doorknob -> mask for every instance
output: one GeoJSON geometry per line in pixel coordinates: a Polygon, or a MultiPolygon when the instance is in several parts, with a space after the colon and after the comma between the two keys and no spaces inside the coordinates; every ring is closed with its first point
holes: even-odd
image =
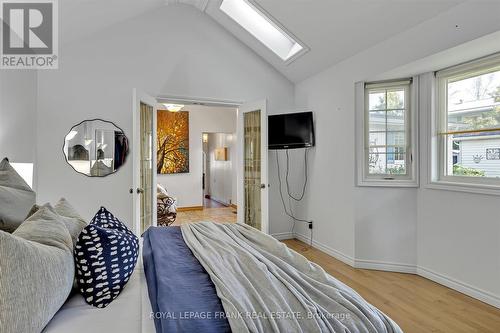
{"type": "Polygon", "coordinates": [[[261,189],[265,189],[266,188],[266,184],[261,184],[260,187],[261,189]]]}
{"type": "Polygon", "coordinates": [[[140,188],[137,188],[136,191],[138,194],[143,194],[144,193],[144,189],[140,188]]]}

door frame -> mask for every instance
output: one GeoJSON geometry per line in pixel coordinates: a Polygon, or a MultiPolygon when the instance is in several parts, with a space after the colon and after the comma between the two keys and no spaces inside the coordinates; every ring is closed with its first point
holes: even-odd
{"type": "MultiPolygon", "coordinates": [[[[240,142],[243,137],[243,124],[240,124],[240,109],[249,107],[252,108],[256,107],[255,110],[261,110],[266,118],[267,116],[267,100],[266,98],[253,102],[244,102],[234,100],[215,98],[180,96],[164,94],[158,94],[153,99],[158,103],[194,104],[208,106],[216,106],[233,107],[237,108],[237,160],[239,165],[237,169],[237,209],[238,223],[242,223],[244,210],[243,189],[241,183],[243,180],[243,152],[239,150],[244,146],[240,142]]],[[[265,191],[262,191],[262,199],[266,204],[262,206],[262,231],[269,234],[269,190],[267,186],[265,191]]],[[[263,149],[261,149],[263,155],[268,153],[267,144],[267,119],[261,121],[262,126],[261,129],[266,134],[262,143],[263,149]]],[[[265,184],[267,185],[269,181],[268,174],[268,170],[267,155],[262,160],[264,164],[262,167],[262,173],[265,178],[265,184]]],[[[156,111],[155,113],[154,136],[156,138],[156,111]]],[[[153,148],[156,152],[156,140],[154,140],[153,148]]],[[[134,136],[134,148],[135,150],[136,139],[134,136]]],[[[134,106],[138,102],[134,98],[134,106]]],[[[156,172],[154,178],[156,183],[156,172]]],[[[134,124],[138,120],[134,119],[134,124]]],[[[134,166],[134,175],[135,173],[135,164],[134,166]]]]}
{"type": "Polygon", "coordinates": [[[132,149],[133,171],[133,186],[131,190],[132,197],[132,201],[134,225],[134,231],[140,238],[140,194],[136,192],[140,185],[140,152],[141,148],[140,143],[140,105],[143,103],[153,106],[153,112],[152,119],[153,123],[152,134],[153,139],[152,146],[152,162],[153,166],[152,179],[152,225],[157,227],[156,202],[156,186],[157,182],[156,163],[156,140],[157,108],[156,106],[157,102],[156,98],[135,88],[133,90],[133,140],[132,149]]]}
{"type": "Polygon", "coordinates": [[[238,109],[238,123],[237,127],[238,139],[238,170],[237,177],[238,181],[237,194],[237,213],[238,223],[244,223],[244,211],[245,207],[244,202],[244,186],[243,182],[244,172],[244,120],[243,113],[259,110],[261,111],[261,131],[262,135],[261,146],[261,183],[266,187],[261,190],[261,229],[264,233],[269,234],[269,189],[268,166],[267,124],[267,99],[263,99],[257,101],[246,103],[242,105],[238,109]]]}
{"type": "MultiPolygon", "coordinates": [[[[236,132],[230,133],[232,132],[218,132],[208,131],[202,132],[202,147],[203,145],[203,134],[220,134],[231,135],[236,136],[236,141],[234,144],[236,154],[236,158],[234,160],[235,162],[239,162],[238,143],[238,124],[236,127],[236,132]]],[[[205,165],[207,168],[208,164],[205,162],[209,162],[210,157],[207,155],[202,151],[202,157],[207,159],[203,162],[207,164],[205,165]]],[[[204,206],[205,195],[205,191],[203,189],[202,191],[202,206],[204,206]]],[[[238,176],[239,168],[236,168],[237,175],[236,180],[237,183],[239,181],[238,176]]],[[[207,186],[207,178],[205,174],[205,189],[207,186]]],[[[237,123],[238,121],[238,108],[236,108],[237,114],[236,113],[237,123]]],[[[232,201],[230,205],[233,204],[237,204],[237,200],[236,202],[232,201]]],[[[230,151],[230,156],[232,153],[230,149],[230,151]]],[[[235,195],[238,195],[237,191],[235,195]]],[[[225,204],[223,203],[221,202],[221,204],[225,204]]],[[[218,200],[214,200],[217,201],[218,203],[218,200]]]]}
{"type": "MultiPolygon", "coordinates": [[[[239,107],[244,104],[244,102],[232,100],[212,98],[200,97],[193,97],[181,96],[167,95],[161,94],[163,95],[157,95],[156,99],[158,103],[172,103],[179,104],[208,106],[221,107],[232,107],[238,110],[239,107]]],[[[204,192],[205,191],[201,190],[201,200],[202,207],[204,204],[204,192]]],[[[199,138],[203,147],[203,137],[202,136],[199,138]]],[[[214,132],[206,131],[202,133],[216,133],[214,132]]],[[[237,181],[239,181],[239,178],[237,174],[237,181]]],[[[238,125],[235,130],[238,131],[238,125]]],[[[239,156],[238,150],[236,155],[239,156]]],[[[237,157],[236,161],[239,161],[238,157],[237,157]]],[[[202,175],[199,176],[202,177],[202,175]]]]}

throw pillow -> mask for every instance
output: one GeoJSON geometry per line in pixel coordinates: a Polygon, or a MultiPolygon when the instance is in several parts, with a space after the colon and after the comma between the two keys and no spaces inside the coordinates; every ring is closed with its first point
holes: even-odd
{"type": "Polygon", "coordinates": [[[42,208],[27,220],[12,234],[0,231],[0,314],[1,332],[10,333],[37,333],[41,331],[65,302],[72,288],[74,276],[74,266],[71,237],[62,221],[46,207],[42,208]]]}
{"type": "Polygon", "coordinates": [[[83,218],[79,215],[66,199],[61,198],[53,208],[48,202],[42,206],[35,204],[33,206],[28,214],[27,219],[35,213],[42,207],[46,207],[54,213],[58,215],[61,221],[64,223],[70,234],[72,239],[73,245],[74,246],[80,233],[87,224],[83,218]]]}
{"type": "Polygon", "coordinates": [[[92,220],[82,231],[78,238],[74,252],[78,289],[88,304],[101,308],[108,306],[121,292],[132,274],[138,258],[139,243],[137,238],[127,227],[105,208],[101,207],[92,220]]]}

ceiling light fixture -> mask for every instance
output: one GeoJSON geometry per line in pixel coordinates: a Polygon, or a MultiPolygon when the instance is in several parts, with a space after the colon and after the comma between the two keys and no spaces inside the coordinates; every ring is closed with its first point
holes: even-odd
{"type": "Polygon", "coordinates": [[[163,103],[167,110],[171,112],[177,112],[183,109],[181,108],[184,108],[184,105],[180,104],[175,104],[163,103]]]}

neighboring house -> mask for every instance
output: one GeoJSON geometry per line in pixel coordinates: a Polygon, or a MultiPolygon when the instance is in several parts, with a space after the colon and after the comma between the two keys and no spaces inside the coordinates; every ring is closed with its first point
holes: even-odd
{"type": "Polygon", "coordinates": [[[386,117],[385,112],[371,112],[370,117],[370,165],[371,169],[383,173],[386,165],[388,169],[396,170],[405,166],[405,146],[406,148],[404,127],[405,127],[402,111],[388,111],[394,114],[386,117]],[[402,112],[399,115],[395,112],[402,112]],[[386,125],[388,130],[386,133],[386,125]]]}
{"type": "MultiPolygon", "coordinates": [[[[453,165],[457,164],[467,168],[470,168],[484,172],[484,176],[489,177],[500,177],[500,131],[494,131],[490,132],[454,134],[453,138],[453,143],[449,143],[453,146],[453,165]]],[[[494,103],[493,99],[485,99],[476,101],[453,105],[449,110],[449,124],[455,124],[453,131],[466,130],[470,125],[464,123],[464,118],[472,119],[479,118],[488,113],[493,111],[500,106],[499,102],[494,103]]]]}
{"type": "Polygon", "coordinates": [[[486,177],[500,177],[500,132],[492,132],[492,135],[479,135],[460,138],[460,142],[459,159],[458,163],[465,167],[474,169],[484,171],[486,177]]]}

